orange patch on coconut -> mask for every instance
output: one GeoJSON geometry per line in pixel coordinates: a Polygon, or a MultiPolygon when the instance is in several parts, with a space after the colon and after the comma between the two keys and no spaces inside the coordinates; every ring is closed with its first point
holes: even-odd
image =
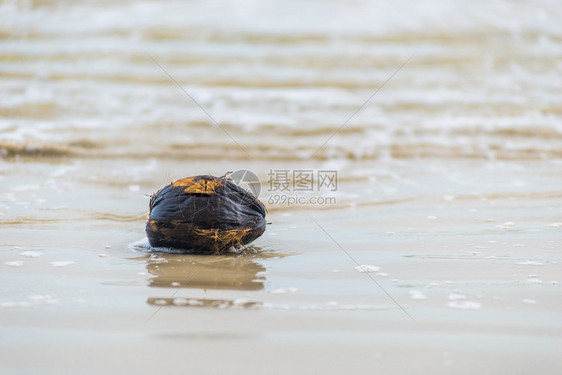
{"type": "Polygon", "coordinates": [[[225,185],[216,179],[210,179],[202,178],[197,181],[194,181],[195,177],[189,177],[173,182],[172,186],[182,187],[185,186],[184,192],[194,194],[215,194],[217,189],[222,187],[225,185]]]}
{"type": "Polygon", "coordinates": [[[242,238],[248,234],[251,230],[251,228],[245,229],[224,230],[214,229],[201,229],[196,227],[192,230],[198,235],[212,239],[217,242],[224,244],[238,245],[242,243],[242,238]]]}
{"type": "Polygon", "coordinates": [[[194,176],[192,177],[184,178],[176,181],[171,184],[173,186],[190,186],[194,184],[194,179],[198,176],[194,176]]]}

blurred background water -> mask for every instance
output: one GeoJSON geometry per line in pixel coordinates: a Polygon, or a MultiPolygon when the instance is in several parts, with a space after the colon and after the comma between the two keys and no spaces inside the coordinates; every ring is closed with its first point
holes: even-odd
{"type": "Polygon", "coordinates": [[[155,157],[272,160],[412,158],[552,159],[562,157],[562,8],[558,1],[470,1],[433,0],[422,2],[400,1],[220,1],[3,1],[0,6],[0,153],[5,159],[20,156],[155,157]],[[209,113],[212,119],[183,93],[157,63],[209,113]],[[345,126],[322,148],[323,143],[345,122],[345,126]],[[372,100],[365,102],[379,88],[372,100]]]}

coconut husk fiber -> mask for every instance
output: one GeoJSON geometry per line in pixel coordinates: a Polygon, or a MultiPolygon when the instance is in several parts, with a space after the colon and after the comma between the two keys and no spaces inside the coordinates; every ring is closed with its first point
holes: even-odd
{"type": "Polygon", "coordinates": [[[160,247],[171,248],[187,253],[222,253],[232,248],[240,247],[253,241],[265,231],[266,223],[265,219],[266,211],[264,205],[250,193],[229,180],[208,175],[201,175],[178,180],[163,188],[151,196],[149,217],[146,227],[146,233],[151,246],[156,248],[160,247]]]}

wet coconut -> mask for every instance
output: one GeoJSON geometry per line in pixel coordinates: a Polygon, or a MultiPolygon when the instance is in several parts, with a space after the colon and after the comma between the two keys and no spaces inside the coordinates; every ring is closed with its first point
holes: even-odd
{"type": "Polygon", "coordinates": [[[174,182],[152,195],[150,202],[150,212],[149,219],[146,225],[146,234],[152,247],[160,247],[173,248],[188,253],[222,253],[232,248],[240,247],[253,241],[263,234],[266,224],[265,217],[266,213],[264,205],[250,193],[232,182],[225,179],[207,175],[201,175],[182,179],[174,182]]]}

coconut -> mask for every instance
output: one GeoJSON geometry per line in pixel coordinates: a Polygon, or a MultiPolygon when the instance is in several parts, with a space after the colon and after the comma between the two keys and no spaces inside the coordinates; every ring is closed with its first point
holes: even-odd
{"type": "Polygon", "coordinates": [[[146,227],[147,236],[151,246],[155,248],[172,248],[187,253],[223,253],[232,248],[239,248],[255,240],[265,231],[266,223],[266,211],[264,205],[249,192],[229,180],[208,175],[201,175],[178,180],[163,188],[151,196],[149,217],[146,227]]]}

